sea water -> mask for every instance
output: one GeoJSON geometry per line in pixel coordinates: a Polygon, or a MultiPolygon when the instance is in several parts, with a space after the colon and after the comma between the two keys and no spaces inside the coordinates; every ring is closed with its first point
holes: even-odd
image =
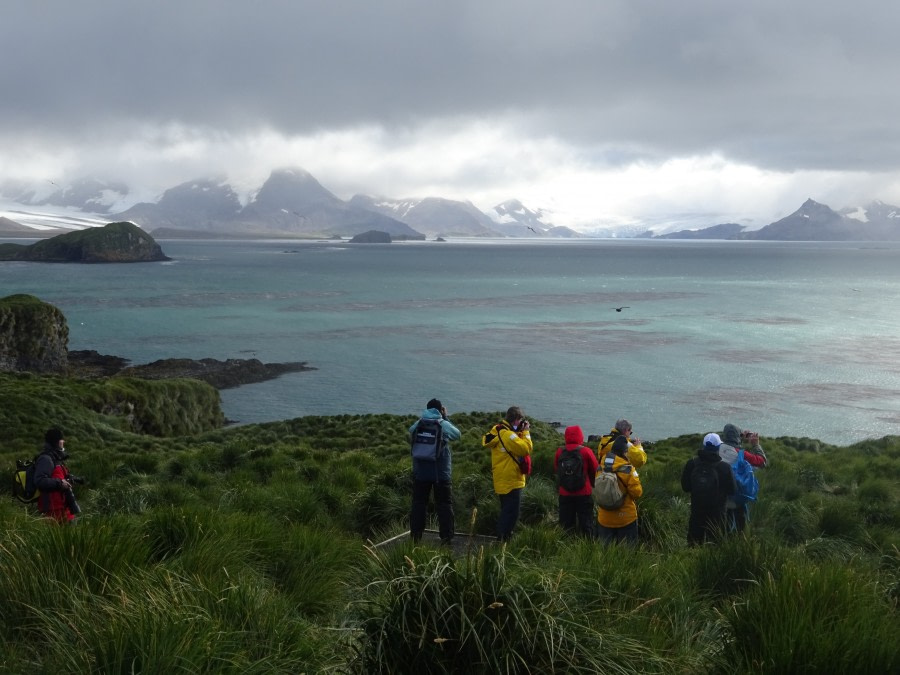
{"type": "Polygon", "coordinates": [[[99,265],[0,262],[0,294],[30,293],[60,308],[68,319],[71,349],[90,349],[144,363],[163,358],[257,358],[265,362],[304,361],[316,369],[221,392],[226,417],[245,424],[311,415],[370,413],[417,414],[429,398],[439,397],[450,411],[500,411],[517,404],[532,418],[582,426],[587,434],[607,431],[620,416],[632,421],[637,435],[648,440],[720,429],[727,421],[768,435],[809,436],[837,444],[900,432],[900,244],[616,240],[399,242],[369,246],[339,241],[159,241],[171,262],[99,265]]]}

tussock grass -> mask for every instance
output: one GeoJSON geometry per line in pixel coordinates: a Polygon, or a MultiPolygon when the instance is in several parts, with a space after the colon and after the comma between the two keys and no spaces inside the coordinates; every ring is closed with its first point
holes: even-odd
{"type": "Polygon", "coordinates": [[[728,648],[729,661],[741,672],[805,672],[878,673],[897,672],[900,667],[900,624],[896,619],[896,608],[887,603],[878,583],[838,563],[814,565],[795,560],[780,574],[766,573],[747,593],[740,603],[733,603],[726,611],[725,616],[730,625],[733,639],[728,648]]]}
{"type": "Polygon", "coordinates": [[[638,662],[643,672],[667,672],[667,662],[647,652],[638,639],[619,633],[613,616],[603,611],[603,631],[593,627],[601,622],[594,612],[583,609],[566,591],[562,575],[553,575],[531,569],[529,574],[517,574],[505,553],[487,554],[483,551],[460,562],[445,555],[416,560],[406,556],[404,569],[398,570],[389,558],[377,558],[379,576],[367,586],[365,596],[355,602],[352,609],[360,618],[360,635],[353,644],[356,656],[350,670],[363,673],[426,672],[518,673],[522,672],[615,673],[633,672],[638,662]]]}
{"type": "MultiPolygon", "coordinates": [[[[558,430],[534,420],[535,471],[523,493],[521,522],[508,545],[473,546],[463,558],[403,539],[390,549],[367,552],[364,544],[407,531],[411,485],[406,430],[416,416],[375,415],[319,417],[163,436],[136,433],[115,411],[78,407],[89,387],[83,381],[0,374],[0,464],[11,471],[15,459],[34,455],[49,419],[66,430],[72,471],[89,479],[77,492],[85,515],[71,528],[38,520],[29,507],[10,501],[8,485],[0,481],[0,516],[6,529],[0,548],[0,668],[9,672],[443,672],[884,672],[898,670],[895,653],[900,595],[900,437],[887,437],[839,449],[812,439],[762,439],[773,465],[758,472],[762,490],[744,537],[727,536],[720,544],[688,549],[685,538],[689,499],[680,489],[680,471],[702,438],[698,433],[658,441],[640,472],[645,495],[638,503],[641,544],[637,547],[609,547],[565,535],[556,524],[557,495],[550,467],[561,438],[558,430]]],[[[493,535],[499,508],[481,435],[502,416],[499,412],[453,414],[463,438],[453,444],[454,496],[458,530],[493,535]]],[[[180,423],[158,410],[158,424],[196,424],[193,414],[180,423]]]]}

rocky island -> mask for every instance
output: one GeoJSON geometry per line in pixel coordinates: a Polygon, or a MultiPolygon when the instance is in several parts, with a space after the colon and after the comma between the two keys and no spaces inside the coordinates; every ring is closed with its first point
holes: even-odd
{"type": "Polygon", "coordinates": [[[58,235],[29,245],[10,243],[0,244],[0,261],[19,261],[65,263],[119,263],[164,261],[169,260],[152,236],[130,222],[114,222],[101,227],[94,227],[58,235]]]}
{"type": "Polygon", "coordinates": [[[0,298],[0,371],[62,375],[87,379],[105,378],[117,376],[152,380],[187,378],[203,381],[216,389],[226,389],[273,379],[285,373],[315,370],[304,362],[264,363],[257,359],[227,359],[223,361],[210,358],[196,359],[178,358],[158,360],[149,364],[133,365],[126,359],[117,356],[103,355],[93,350],[68,350],[68,327],[65,317],[59,309],[33,296],[21,294],[0,298]]]}

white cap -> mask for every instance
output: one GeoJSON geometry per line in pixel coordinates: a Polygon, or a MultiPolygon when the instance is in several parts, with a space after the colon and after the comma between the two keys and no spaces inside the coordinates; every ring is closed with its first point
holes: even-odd
{"type": "Polygon", "coordinates": [[[721,445],[721,441],[720,436],[716,433],[709,433],[703,438],[704,445],[712,445],[717,447],[721,445]]]}

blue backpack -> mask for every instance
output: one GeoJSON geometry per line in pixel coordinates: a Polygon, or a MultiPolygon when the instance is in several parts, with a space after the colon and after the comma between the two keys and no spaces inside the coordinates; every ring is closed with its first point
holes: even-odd
{"type": "Polygon", "coordinates": [[[752,465],[746,460],[743,450],[739,450],[737,459],[732,466],[732,470],[734,475],[736,491],[732,498],[736,505],[740,506],[744,506],[752,501],[756,501],[759,489],[759,484],[754,472],[752,465]]]}

